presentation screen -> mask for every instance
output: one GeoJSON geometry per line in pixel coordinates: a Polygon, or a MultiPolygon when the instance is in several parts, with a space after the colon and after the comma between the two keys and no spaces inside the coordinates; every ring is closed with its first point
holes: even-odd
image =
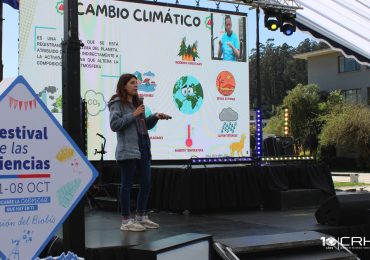
{"type": "MultiPolygon", "coordinates": [[[[79,37],[82,43],[80,63],[81,79],[81,96],[87,103],[87,135],[88,159],[99,160],[101,155],[94,153],[100,150],[103,140],[100,134],[106,138],[106,148],[105,160],[115,160],[116,134],[110,130],[108,102],[116,90],[116,86],[121,73],[133,73],[138,79],[139,95],[144,98],[146,116],[158,112],[170,115],[173,119],[160,121],[149,131],[153,160],[174,160],[198,157],[229,157],[250,156],[249,123],[249,80],[247,46],[247,14],[221,12],[209,9],[191,8],[187,6],[127,1],[104,1],[80,0],[78,4],[79,22],[79,37]]],[[[58,120],[62,121],[62,57],[61,44],[64,33],[63,17],[64,9],[63,0],[26,0],[20,6],[19,72],[35,87],[35,91],[58,120]]]]}

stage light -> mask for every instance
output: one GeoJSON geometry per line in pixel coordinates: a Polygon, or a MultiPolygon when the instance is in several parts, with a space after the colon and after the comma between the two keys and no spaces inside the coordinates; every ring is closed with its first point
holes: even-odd
{"type": "Polygon", "coordinates": [[[288,111],[289,112],[288,108],[285,108],[284,111],[284,135],[287,136],[288,136],[289,132],[289,126],[288,128],[289,122],[288,124],[289,120],[289,115],[288,111]]]}
{"type": "Polygon", "coordinates": [[[289,36],[293,34],[296,30],[295,21],[293,20],[288,20],[282,25],[281,30],[285,35],[289,36]]]}
{"type": "Polygon", "coordinates": [[[304,156],[300,156],[296,157],[292,156],[282,156],[280,157],[262,157],[262,161],[274,162],[291,161],[315,161],[315,157],[311,156],[310,157],[304,156]]]}
{"type": "Polygon", "coordinates": [[[282,23],[280,29],[281,32],[288,36],[292,35],[296,30],[296,24],[295,19],[296,15],[291,13],[283,13],[282,16],[282,23]]]}
{"type": "Polygon", "coordinates": [[[203,164],[218,164],[239,163],[248,162],[252,162],[255,160],[251,157],[219,157],[217,158],[191,158],[191,163],[192,165],[203,164]]]}
{"type": "Polygon", "coordinates": [[[265,27],[272,31],[276,31],[281,25],[281,17],[280,13],[272,11],[265,10],[264,23],[265,27]]]}
{"type": "Polygon", "coordinates": [[[259,158],[261,158],[262,154],[262,141],[261,143],[262,137],[262,120],[261,111],[262,110],[258,109],[256,111],[256,121],[257,125],[256,130],[256,136],[258,141],[256,143],[256,156],[259,158]]]}

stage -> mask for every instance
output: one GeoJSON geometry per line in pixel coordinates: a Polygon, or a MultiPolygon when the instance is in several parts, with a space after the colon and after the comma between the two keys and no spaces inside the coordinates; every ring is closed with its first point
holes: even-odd
{"type": "Polygon", "coordinates": [[[230,238],[249,236],[279,234],[303,231],[317,231],[329,235],[354,235],[367,229],[367,226],[341,227],[330,227],[318,224],[314,216],[315,209],[308,210],[280,211],[247,211],[223,213],[203,214],[194,214],[186,215],[163,211],[151,213],[150,217],[162,226],[157,230],[148,230],[144,232],[124,232],[119,230],[120,224],[120,213],[109,211],[95,210],[86,212],[86,237],[87,259],[97,260],[106,259],[127,259],[127,247],[146,243],[164,238],[186,233],[212,234],[214,241],[230,238]]]}
{"type": "MultiPolygon", "coordinates": [[[[328,167],[322,163],[304,162],[294,163],[287,163],[255,165],[226,165],[222,167],[215,165],[199,165],[191,167],[186,166],[152,166],[152,189],[149,204],[150,209],[180,212],[186,210],[201,213],[248,209],[258,209],[262,207],[276,208],[276,198],[282,191],[303,190],[316,190],[323,199],[334,194],[334,185],[328,167]]],[[[111,164],[102,168],[101,181],[106,184],[114,198],[119,191],[120,174],[118,166],[111,164]]]]}
{"type": "MultiPolygon", "coordinates": [[[[332,227],[318,224],[314,215],[320,201],[315,201],[317,205],[312,204],[312,200],[322,200],[335,194],[332,178],[326,165],[319,163],[266,165],[262,166],[252,165],[217,167],[153,167],[151,201],[150,199],[151,218],[162,226],[157,230],[148,230],[144,232],[126,232],[120,231],[120,213],[118,207],[113,203],[109,203],[92,208],[86,207],[85,213],[86,241],[86,259],[98,260],[103,259],[129,259],[127,248],[186,233],[210,234],[214,241],[241,237],[280,234],[307,231],[316,231],[332,236],[343,235],[341,236],[360,235],[365,236],[369,234],[367,225],[341,226],[332,227]],[[317,197],[310,195],[318,192],[321,195],[317,197]],[[278,200],[279,194],[288,193],[278,200]],[[294,202],[284,204],[284,200],[294,202]],[[294,203],[298,196],[299,203],[294,203]],[[300,209],[292,210],[295,206],[300,209]],[[282,207],[283,204],[291,207],[282,207]]],[[[117,166],[111,165],[103,170],[100,182],[112,188],[110,192],[114,195],[114,191],[118,192],[119,172],[117,166]]],[[[214,259],[221,259],[213,250],[214,259]]],[[[364,249],[362,254],[367,253],[364,249]]]]}

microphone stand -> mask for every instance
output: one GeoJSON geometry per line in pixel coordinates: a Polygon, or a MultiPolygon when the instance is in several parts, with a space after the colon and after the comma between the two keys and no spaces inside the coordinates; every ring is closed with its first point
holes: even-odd
{"type": "MultiPolygon", "coordinates": [[[[103,143],[101,145],[101,149],[99,150],[95,149],[94,154],[94,155],[99,154],[101,154],[98,170],[99,168],[99,174],[98,178],[97,183],[93,185],[94,189],[94,193],[90,192],[89,194],[92,198],[93,202],[99,207],[99,205],[98,201],[104,201],[105,198],[110,198],[111,196],[106,187],[109,184],[104,184],[103,181],[103,168],[104,154],[108,153],[105,151],[106,139],[102,134],[97,133],[96,135],[102,138],[103,139],[103,143]],[[102,194],[102,196],[98,195],[102,194]]],[[[91,210],[92,208],[91,203],[89,203],[90,205],[91,210]]]]}
{"type": "Polygon", "coordinates": [[[104,154],[106,154],[105,146],[106,144],[106,138],[102,135],[98,133],[96,135],[102,138],[103,138],[103,143],[101,145],[101,150],[97,151],[99,150],[95,149],[94,154],[94,155],[99,154],[101,154],[99,165],[99,180],[98,182],[100,186],[102,183],[102,171],[104,158],[104,154]]]}

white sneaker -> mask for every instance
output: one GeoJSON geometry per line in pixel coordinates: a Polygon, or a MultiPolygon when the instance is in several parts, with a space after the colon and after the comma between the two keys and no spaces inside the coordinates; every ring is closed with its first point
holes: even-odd
{"type": "MultiPolygon", "coordinates": [[[[138,222],[143,226],[148,229],[156,229],[160,227],[160,225],[152,221],[147,217],[149,216],[143,216],[140,221],[139,219],[138,222]]],[[[139,218],[140,219],[140,216],[139,218]]]]}
{"type": "Polygon", "coordinates": [[[130,219],[127,223],[122,223],[120,229],[120,230],[124,231],[128,231],[141,232],[146,230],[146,228],[138,222],[134,220],[130,219]]]}

